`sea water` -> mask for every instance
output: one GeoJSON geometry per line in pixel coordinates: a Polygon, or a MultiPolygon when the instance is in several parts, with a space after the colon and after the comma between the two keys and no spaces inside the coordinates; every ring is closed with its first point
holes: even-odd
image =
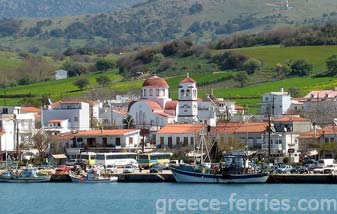
{"type": "Polygon", "coordinates": [[[98,214],[115,214],[186,213],[269,213],[333,213],[337,213],[337,185],[316,185],[272,184],[225,185],[197,184],[157,183],[127,183],[95,184],[53,183],[27,184],[12,184],[0,183],[0,214],[8,214],[83,214],[87,213],[98,214]]]}

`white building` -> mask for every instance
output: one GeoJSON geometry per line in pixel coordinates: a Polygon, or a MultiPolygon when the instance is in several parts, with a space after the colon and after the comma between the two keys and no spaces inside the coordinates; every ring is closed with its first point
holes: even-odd
{"type": "MultiPolygon", "coordinates": [[[[1,137],[1,145],[0,149],[2,154],[6,151],[10,153],[15,153],[17,149],[20,145],[26,145],[27,147],[31,145],[31,140],[33,135],[36,134],[39,128],[38,126],[40,118],[39,117],[40,113],[40,109],[33,107],[20,107],[6,106],[2,106],[0,109],[1,113],[0,115],[1,137]]],[[[5,156],[1,157],[4,161],[5,156]]]]}
{"type": "Polygon", "coordinates": [[[43,109],[41,117],[42,117],[42,125],[44,130],[52,134],[65,133],[74,130],[90,130],[90,108],[88,103],[82,102],[58,102],[60,103],[50,105],[47,109],[43,109]]]}
{"type": "Polygon", "coordinates": [[[67,79],[68,77],[68,71],[60,69],[60,70],[55,71],[55,80],[67,79]]]}
{"type": "Polygon", "coordinates": [[[66,146],[67,155],[71,156],[82,151],[106,152],[110,152],[119,150],[124,149],[134,149],[139,148],[141,139],[140,134],[140,130],[134,129],[114,129],[110,130],[98,130],[78,131],[77,133],[73,134],[66,146]]]}
{"type": "MultiPolygon", "coordinates": [[[[275,160],[278,163],[283,163],[283,159],[288,156],[290,164],[291,163],[298,163],[300,155],[299,151],[298,134],[294,134],[290,132],[275,132],[277,133],[272,133],[270,139],[270,144],[271,150],[270,148],[271,155],[275,160]]],[[[269,137],[266,133],[263,137],[262,151],[266,154],[268,154],[269,150],[269,137]]]]}
{"type": "Polygon", "coordinates": [[[273,116],[279,116],[283,115],[287,113],[291,105],[291,97],[288,92],[284,92],[282,88],[281,92],[272,92],[264,94],[262,98],[261,109],[261,114],[266,115],[270,113],[272,117],[273,116]]]}
{"type": "Polygon", "coordinates": [[[185,147],[189,146],[192,147],[198,145],[199,134],[202,129],[203,129],[203,125],[201,124],[169,124],[164,127],[156,133],[156,143],[157,147],[164,148],[185,147]]]}

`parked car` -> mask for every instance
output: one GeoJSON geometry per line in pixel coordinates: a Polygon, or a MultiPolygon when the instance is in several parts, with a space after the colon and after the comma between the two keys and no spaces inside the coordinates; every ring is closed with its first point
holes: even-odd
{"type": "Polygon", "coordinates": [[[132,164],[130,164],[126,165],[123,169],[123,173],[133,173],[137,170],[136,166],[132,164]]]}
{"type": "Polygon", "coordinates": [[[293,174],[307,174],[309,173],[309,169],[307,167],[303,166],[297,166],[295,167],[294,167],[289,171],[293,174]]]}
{"type": "Polygon", "coordinates": [[[324,167],[323,173],[326,174],[330,174],[334,172],[337,172],[337,164],[334,164],[330,165],[326,166],[328,167],[324,167]]]}
{"type": "Polygon", "coordinates": [[[77,165],[77,160],[75,159],[70,159],[66,161],[66,166],[72,166],[77,165]]]}
{"type": "Polygon", "coordinates": [[[94,166],[94,168],[98,169],[104,172],[105,171],[108,173],[116,173],[117,171],[117,167],[114,165],[106,165],[108,166],[100,165],[96,165],[98,166],[94,166]]]}
{"type": "Polygon", "coordinates": [[[324,172],[324,167],[317,167],[312,171],[316,174],[323,174],[324,172]]]}
{"type": "Polygon", "coordinates": [[[152,165],[150,169],[150,173],[157,173],[162,172],[165,168],[165,166],[161,164],[157,163],[157,164],[152,165]]]}
{"type": "Polygon", "coordinates": [[[288,173],[290,173],[292,169],[292,166],[288,165],[282,165],[284,166],[279,166],[281,167],[277,168],[277,171],[276,169],[277,173],[283,174],[288,173]]]}

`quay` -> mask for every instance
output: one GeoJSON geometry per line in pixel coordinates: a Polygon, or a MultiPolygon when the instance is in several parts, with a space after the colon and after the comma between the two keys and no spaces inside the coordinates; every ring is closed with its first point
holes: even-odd
{"type": "Polygon", "coordinates": [[[267,181],[267,183],[271,183],[271,184],[275,183],[304,184],[337,184],[337,175],[327,174],[273,174],[271,175],[270,175],[267,181]]]}
{"type": "MultiPolygon", "coordinates": [[[[267,184],[280,184],[284,183],[293,184],[337,184],[337,175],[327,174],[273,174],[268,177],[267,184]]],[[[118,182],[122,182],[127,183],[125,182],[148,183],[157,183],[159,182],[172,183],[176,182],[172,174],[169,170],[166,170],[161,173],[150,173],[146,170],[142,171],[144,172],[138,173],[121,173],[111,174],[118,177],[118,182]]],[[[69,175],[52,175],[50,182],[71,182],[69,175]]]]}

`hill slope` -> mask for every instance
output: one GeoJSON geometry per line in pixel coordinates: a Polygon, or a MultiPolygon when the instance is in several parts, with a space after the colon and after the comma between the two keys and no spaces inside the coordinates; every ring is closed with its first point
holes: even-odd
{"type": "Polygon", "coordinates": [[[71,16],[83,14],[94,13],[109,12],[113,10],[127,8],[141,2],[146,1],[144,0],[83,0],[22,0],[0,0],[0,17],[44,17],[67,16],[71,16]]]}
{"type": "MultiPolygon", "coordinates": [[[[283,0],[168,0],[150,0],[126,9],[103,14],[92,14],[88,16],[77,16],[56,18],[51,20],[41,19],[25,19],[17,21],[0,21],[0,38],[1,46],[9,48],[27,51],[37,47],[41,50],[37,53],[43,53],[57,49],[57,51],[63,50],[69,47],[88,46],[101,47],[123,47],[131,45],[148,44],[176,39],[189,39],[201,43],[212,41],[220,37],[240,32],[258,32],[268,30],[282,26],[296,26],[312,24],[320,24],[330,22],[337,22],[337,0],[306,0],[290,1],[290,6],[287,8],[283,0]]],[[[106,8],[108,12],[113,4],[106,3],[114,0],[104,0],[90,8],[89,3],[84,6],[92,9],[98,7],[106,8]]],[[[66,8],[65,13],[73,15],[79,14],[75,11],[66,11],[71,9],[66,8]]],[[[49,8],[54,11],[64,11],[56,8],[53,3],[49,8]]],[[[69,4],[73,1],[78,3],[86,0],[72,0],[69,4]]]]}

